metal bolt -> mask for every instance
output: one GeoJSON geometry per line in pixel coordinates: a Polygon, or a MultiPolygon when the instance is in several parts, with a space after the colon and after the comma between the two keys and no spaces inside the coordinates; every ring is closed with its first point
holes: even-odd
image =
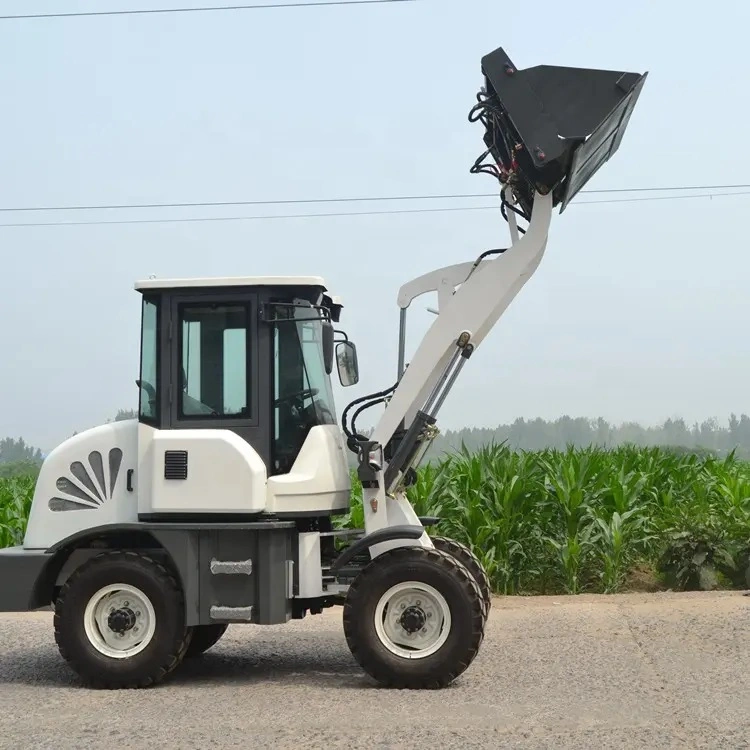
{"type": "Polygon", "coordinates": [[[546,157],[546,156],[543,150],[538,146],[536,146],[534,150],[535,153],[537,157],[540,161],[543,161],[546,157]]]}
{"type": "Polygon", "coordinates": [[[416,606],[420,606],[421,604],[421,600],[416,600],[416,606]]]}
{"type": "Polygon", "coordinates": [[[134,626],[133,628],[133,632],[138,632],[139,629],[138,626],[134,626]]]}
{"type": "Polygon", "coordinates": [[[123,606],[126,607],[130,606],[129,605],[129,603],[127,600],[123,602],[123,606]]]}
{"type": "Polygon", "coordinates": [[[426,627],[425,629],[424,627],[421,631],[422,633],[426,633],[427,631],[426,627]]]}
{"type": "Polygon", "coordinates": [[[135,614],[136,617],[141,617],[141,613],[140,611],[136,611],[135,614]]]}
{"type": "Polygon", "coordinates": [[[124,638],[124,633],[118,633],[118,637],[120,638],[124,638]]]}
{"type": "Polygon", "coordinates": [[[400,609],[404,610],[406,606],[405,603],[401,603],[400,608],[400,609]]]}
{"type": "Polygon", "coordinates": [[[428,617],[426,618],[430,618],[432,617],[432,613],[431,612],[427,612],[426,616],[428,617]]]}

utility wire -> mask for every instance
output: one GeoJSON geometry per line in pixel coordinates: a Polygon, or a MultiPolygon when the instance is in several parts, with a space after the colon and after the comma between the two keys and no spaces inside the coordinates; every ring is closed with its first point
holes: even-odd
{"type": "MultiPolygon", "coordinates": [[[[361,216],[450,212],[494,210],[499,211],[500,207],[496,206],[477,206],[375,211],[318,213],[219,217],[196,217],[165,219],[143,219],[43,222],[11,223],[0,223],[0,227],[84,226],[98,225],[151,224],[209,222],[246,221],[361,216]]],[[[705,197],[709,198],[742,195],[750,195],[750,190],[727,193],[707,193],[691,195],[645,197],[583,201],[576,201],[571,205],[592,205],[616,203],[687,199],[705,197]]]]}
{"type": "Polygon", "coordinates": [[[158,14],[227,11],[286,8],[376,4],[381,3],[412,2],[416,0],[316,0],[312,2],[256,4],[223,6],[212,6],[189,8],[139,9],[132,10],[49,13],[9,15],[0,16],[0,20],[87,17],[98,16],[117,16],[147,14],[158,14]]]}
{"type": "MultiPolygon", "coordinates": [[[[474,193],[468,194],[416,195],[359,197],[304,199],[231,201],[164,203],[116,204],[49,206],[0,207],[0,212],[84,211],[97,210],[168,208],[220,207],[243,206],[288,205],[327,203],[380,202],[426,200],[463,199],[498,197],[499,193],[474,193]]],[[[597,194],[653,192],[668,192],[696,190],[750,189],[750,184],[739,184],[737,185],[702,185],[698,186],[650,187],[590,190],[581,190],[580,193],[597,194]]]]}

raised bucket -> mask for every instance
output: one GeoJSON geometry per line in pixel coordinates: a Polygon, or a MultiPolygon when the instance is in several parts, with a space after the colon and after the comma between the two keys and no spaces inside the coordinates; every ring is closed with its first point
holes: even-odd
{"type": "Polygon", "coordinates": [[[501,47],[482,58],[481,63],[486,88],[477,96],[478,102],[468,119],[481,121],[485,126],[484,141],[488,149],[477,161],[471,171],[489,173],[512,185],[522,214],[529,219],[534,192],[553,193],[553,205],[560,205],[561,213],[574,197],[618,148],[647,75],[629,72],[542,65],[522,70],[516,67],[501,47]],[[481,160],[490,155],[495,165],[480,165],[481,160]]]}

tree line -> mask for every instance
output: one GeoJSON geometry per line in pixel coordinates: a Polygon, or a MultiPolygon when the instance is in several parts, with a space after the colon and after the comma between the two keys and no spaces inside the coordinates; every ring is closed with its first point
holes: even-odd
{"type": "Polygon", "coordinates": [[[726,424],[720,424],[715,418],[689,424],[683,419],[668,419],[656,426],[644,426],[632,421],[616,425],[602,418],[593,419],[564,416],[550,421],[538,418],[529,420],[519,418],[510,423],[491,428],[466,428],[454,431],[448,430],[437,437],[428,453],[428,457],[434,457],[460,448],[463,443],[469,450],[493,443],[505,443],[515,450],[533,451],[548,448],[564,449],[570,445],[577,447],[599,446],[611,448],[627,444],[644,447],[656,446],[687,449],[698,452],[725,455],[734,450],[738,457],[750,458],[750,416],[732,414],[726,424]]]}

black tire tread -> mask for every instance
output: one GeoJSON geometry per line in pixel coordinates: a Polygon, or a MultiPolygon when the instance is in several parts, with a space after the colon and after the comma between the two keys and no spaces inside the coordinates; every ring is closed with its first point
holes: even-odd
{"type": "Polygon", "coordinates": [[[474,576],[478,584],[486,605],[487,614],[488,616],[492,603],[492,591],[489,578],[484,568],[477,557],[467,545],[454,539],[447,537],[431,537],[432,542],[439,549],[455,556],[464,564],[474,576]]]}
{"type": "Polygon", "coordinates": [[[385,687],[400,689],[442,689],[451,683],[468,668],[477,654],[484,637],[485,614],[482,593],[472,574],[453,556],[439,549],[411,545],[393,549],[381,554],[365,567],[350,586],[343,610],[343,617],[345,636],[350,651],[363,670],[385,687]],[[372,577],[385,565],[397,566],[403,561],[413,560],[416,555],[431,560],[455,577],[465,590],[473,605],[471,642],[462,660],[439,677],[426,679],[417,677],[396,676],[376,660],[371,660],[360,648],[352,633],[361,591],[372,577]]]}
{"type": "Polygon", "coordinates": [[[111,681],[89,670],[88,665],[76,659],[69,650],[65,635],[62,631],[60,610],[65,606],[66,599],[72,587],[81,575],[104,560],[119,560],[150,566],[150,572],[157,574],[181,602],[184,594],[175,577],[164,565],[147,554],[126,550],[108,550],[91,558],[81,565],[67,580],[61,588],[55,603],[55,612],[53,620],[55,641],[62,657],[89,687],[100,689],[137,689],[149,687],[162,681],[174,671],[182,661],[189,646],[192,635],[191,629],[186,627],[184,637],[162,663],[154,664],[150,672],[141,678],[127,681],[111,681]]]}

